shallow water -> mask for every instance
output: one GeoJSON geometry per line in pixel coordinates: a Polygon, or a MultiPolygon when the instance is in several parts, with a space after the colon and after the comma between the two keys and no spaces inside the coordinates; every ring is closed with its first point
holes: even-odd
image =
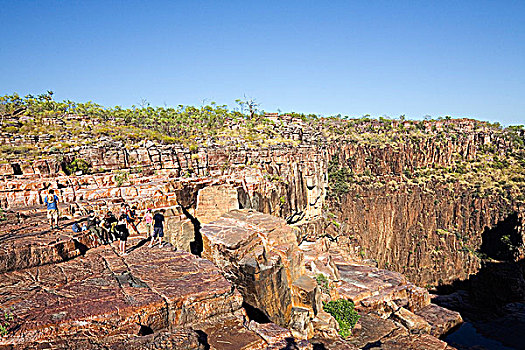
{"type": "MultiPolygon", "coordinates": [[[[455,331],[447,336],[444,340],[445,341],[452,346],[458,347],[458,349],[462,349],[483,350],[481,349],[490,350],[520,350],[525,349],[525,345],[520,345],[520,341],[516,344],[512,344],[520,347],[510,347],[503,345],[500,341],[486,337],[477,331],[475,327],[469,322],[465,322],[455,331]]],[[[525,343],[525,331],[522,338],[525,343]]]]}

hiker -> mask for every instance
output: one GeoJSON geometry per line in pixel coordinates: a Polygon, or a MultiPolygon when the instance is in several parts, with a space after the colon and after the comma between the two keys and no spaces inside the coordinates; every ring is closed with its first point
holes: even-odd
{"type": "Polygon", "coordinates": [[[58,222],[59,215],[57,203],[58,205],[58,196],[55,194],[53,189],[49,189],[48,194],[45,198],[44,201],[47,207],[47,215],[51,229],[55,228],[59,229],[58,222]],[[56,225],[53,225],[53,221],[54,223],[56,225]]]}
{"type": "Polygon", "coordinates": [[[122,256],[123,255],[127,255],[126,250],[126,245],[127,239],[129,235],[129,231],[127,227],[127,216],[123,213],[119,218],[118,225],[117,223],[116,230],[120,241],[119,246],[119,250],[122,256]]]}
{"type": "Polygon", "coordinates": [[[96,217],[94,212],[92,211],[91,210],[88,214],[88,218],[86,222],[86,225],[88,229],[95,227],[100,224],[100,220],[96,217]]]}
{"type": "Polygon", "coordinates": [[[127,215],[129,205],[125,203],[122,203],[120,209],[120,213],[119,211],[118,217],[119,217],[124,214],[125,215],[127,215]]]}
{"type": "Polygon", "coordinates": [[[153,218],[154,223],[153,228],[153,233],[149,247],[153,247],[155,238],[158,236],[159,238],[159,248],[162,248],[163,244],[162,243],[162,239],[164,235],[163,228],[163,223],[165,219],[163,215],[165,211],[166,210],[162,209],[154,215],[153,218]]]}
{"type": "Polygon", "coordinates": [[[130,209],[128,205],[126,208],[126,218],[128,225],[132,227],[137,234],[139,234],[139,232],[136,226],[135,221],[137,220],[136,213],[136,206],[132,206],[131,209],[130,209]]]}
{"type": "Polygon", "coordinates": [[[102,221],[101,226],[103,228],[104,232],[104,238],[103,240],[109,243],[114,241],[115,239],[116,241],[116,235],[115,228],[118,221],[110,210],[108,210],[102,221]]]}
{"type": "Polygon", "coordinates": [[[151,208],[148,208],[144,217],[144,220],[146,224],[147,236],[148,237],[152,236],[153,232],[152,233],[152,228],[153,218],[151,208]]]}
{"type": "Polygon", "coordinates": [[[108,244],[109,242],[105,233],[103,227],[100,226],[101,222],[95,215],[94,211],[90,211],[89,214],[87,221],[85,224],[86,229],[89,230],[92,235],[93,236],[98,238],[102,243],[103,244],[108,244]]]}

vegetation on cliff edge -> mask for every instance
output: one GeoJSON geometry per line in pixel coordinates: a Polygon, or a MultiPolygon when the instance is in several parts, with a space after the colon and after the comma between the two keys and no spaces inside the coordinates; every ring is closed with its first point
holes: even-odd
{"type": "MultiPolygon", "coordinates": [[[[325,145],[333,143],[357,152],[345,158],[340,154],[332,155],[328,165],[329,184],[328,197],[338,201],[356,185],[365,186],[399,188],[404,185],[424,187],[431,191],[435,183],[445,184],[452,188],[458,184],[470,187],[480,197],[497,194],[525,201],[522,189],[525,185],[525,130],[522,125],[503,128],[499,125],[468,119],[453,120],[448,117],[433,120],[411,121],[402,116],[398,119],[364,117],[353,119],[340,115],[326,118],[294,113],[267,115],[252,101],[237,101],[238,108],[231,110],[214,102],[201,106],[153,107],[143,100],[139,106],[106,108],[93,102],[79,103],[67,100],[61,102],[53,100],[53,92],[49,91],[42,95],[21,97],[16,94],[0,96],[0,128],[5,142],[0,148],[0,161],[7,162],[20,159],[59,158],[82,146],[96,146],[108,142],[119,143],[119,147],[132,148],[149,140],[157,144],[174,144],[194,152],[200,147],[231,145],[239,147],[268,147],[279,144],[297,145],[301,143],[325,145]],[[418,166],[413,155],[431,152],[437,161],[418,166]],[[406,159],[402,173],[396,173],[390,158],[406,159]],[[477,149],[464,149],[465,145],[473,146],[477,149]]],[[[92,170],[84,160],[71,158],[64,171],[72,173],[80,170],[85,173],[92,170]]]]}
{"type": "Polygon", "coordinates": [[[353,328],[356,324],[360,317],[354,308],[354,304],[350,301],[345,299],[340,299],[327,302],[323,302],[323,310],[330,314],[335,318],[338,323],[339,327],[339,334],[344,338],[349,337],[353,328]]]}

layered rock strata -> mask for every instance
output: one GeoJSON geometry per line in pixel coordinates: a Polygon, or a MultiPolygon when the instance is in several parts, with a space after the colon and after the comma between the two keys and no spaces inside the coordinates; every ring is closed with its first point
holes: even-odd
{"type": "MultiPolygon", "coordinates": [[[[406,274],[420,285],[447,284],[457,279],[463,280],[480,269],[480,260],[476,253],[482,245],[482,236],[486,228],[493,228],[513,213],[520,213],[520,228],[524,217],[517,192],[505,184],[506,177],[489,180],[503,183],[495,194],[477,193],[454,177],[439,179],[413,176],[420,170],[446,170],[460,175],[465,164],[479,160],[490,162],[504,159],[517,149],[510,138],[492,126],[469,119],[415,122],[407,121],[351,121],[333,120],[325,126],[324,121],[309,124],[297,118],[270,115],[274,120],[275,132],[295,142],[253,149],[247,145],[215,145],[209,142],[204,146],[192,150],[176,145],[160,145],[147,141],[127,145],[106,139],[95,146],[81,146],[73,148],[64,157],[70,159],[84,159],[97,171],[116,170],[117,174],[102,176],[95,182],[103,191],[75,191],[75,178],[61,178],[56,185],[63,190],[62,195],[78,202],[109,198],[129,198],[143,193],[132,186],[112,187],[109,194],[107,185],[128,170],[141,174],[129,174],[130,183],[138,177],[147,177],[154,172],[165,177],[216,178],[226,175],[233,179],[239,194],[238,208],[250,208],[285,218],[289,222],[309,222],[323,215],[323,205],[337,215],[341,235],[354,238],[366,258],[376,260],[380,265],[406,274]],[[326,188],[328,184],[328,164],[334,160],[356,178],[348,180],[350,191],[338,194],[337,201],[326,202],[326,188]],[[333,133],[326,133],[327,126],[333,133]]],[[[42,196],[34,186],[46,187],[30,181],[16,189],[18,177],[37,180],[43,177],[60,175],[62,164],[50,154],[47,159],[23,160],[0,165],[4,183],[0,187],[1,207],[41,204],[42,196]]],[[[39,142],[39,138],[24,141],[15,135],[5,141],[14,144],[39,142]]],[[[327,235],[322,228],[314,237],[327,235]]],[[[159,199],[158,206],[165,206],[166,199],[159,199]]],[[[512,137],[523,138],[522,132],[512,137]]]]}
{"type": "Polygon", "coordinates": [[[265,313],[274,323],[308,333],[310,322],[319,309],[316,282],[304,275],[302,255],[298,247],[294,230],[281,219],[250,210],[233,210],[222,216],[217,220],[203,226],[201,230],[203,238],[203,257],[211,260],[238,289],[244,298],[245,302],[265,313]],[[297,320],[304,317],[303,322],[297,320]]]}
{"type": "Polygon", "coordinates": [[[171,247],[147,249],[141,240],[133,239],[130,255],[124,257],[117,255],[111,246],[103,246],[89,250],[84,256],[69,261],[0,274],[0,303],[4,312],[14,316],[9,323],[8,332],[0,341],[3,348],[65,348],[80,349],[125,348],[168,348],[193,349],[209,347],[213,349],[262,349],[271,345],[286,344],[286,339],[291,337],[289,331],[270,324],[246,328],[241,296],[211,262],[185,252],[175,251],[171,247]]]}
{"type": "Polygon", "coordinates": [[[288,218],[295,221],[306,220],[321,214],[325,191],[325,157],[323,151],[314,146],[303,146],[296,148],[290,145],[278,146],[265,149],[258,149],[231,147],[216,147],[202,148],[195,152],[175,146],[161,146],[150,143],[141,145],[131,150],[113,145],[101,146],[97,148],[84,147],[76,151],[75,157],[87,160],[94,169],[116,172],[111,175],[72,177],[61,176],[60,166],[54,160],[42,160],[3,165],[1,174],[4,182],[0,182],[0,203],[3,208],[41,204],[43,199],[42,190],[50,187],[64,189],[62,195],[70,201],[91,201],[103,198],[130,197],[139,195],[136,189],[125,186],[128,181],[132,184],[138,182],[147,183],[153,173],[155,179],[178,178],[178,182],[185,178],[195,179],[216,178],[224,177],[232,179],[239,184],[242,192],[240,202],[241,207],[254,209],[288,218]],[[75,189],[87,188],[87,193],[75,189]],[[137,152],[136,156],[130,155],[129,152],[137,152]],[[90,189],[102,189],[99,191],[90,191],[90,189]],[[18,173],[15,169],[23,169],[18,173]],[[19,181],[12,178],[26,180],[19,181]]]}
{"type": "Polygon", "coordinates": [[[458,313],[430,304],[430,296],[427,291],[407,281],[406,277],[398,273],[380,269],[346,260],[328,240],[321,240],[315,243],[296,244],[299,230],[292,228],[277,218],[248,210],[233,210],[223,215],[217,220],[203,226],[201,230],[204,242],[203,256],[215,263],[229,280],[238,287],[246,302],[263,312],[273,321],[289,327],[297,334],[330,346],[339,338],[337,332],[338,326],[333,318],[322,310],[322,302],[341,298],[353,301],[359,313],[369,318],[389,319],[391,330],[373,337],[373,330],[357,331],[356,338],[346,343],[349,348],[353,345],[368,348],[375,342],[413,345],[419,343],[410,338],[414,334],[420,334],[420,349],[446,348],[446,344],[436,338],[444,334],[463,321],[458,313]],[[315,278],[322,273],[327,283],[319,285],[315,278]]]}

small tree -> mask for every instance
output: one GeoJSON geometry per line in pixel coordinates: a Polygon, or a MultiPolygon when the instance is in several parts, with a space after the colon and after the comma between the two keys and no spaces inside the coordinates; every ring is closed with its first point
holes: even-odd
{"type": "Polygon", "coordinates": [[[258,104],[254,98],[247,98],[245,94],[243,100],[239,99],[235,100],[235,101],[240,107],[241,114],[242,113],[244,113],[244,108],[247,108],[251,119],[253,119],[258,111],[259,103],[258,104]]]}

